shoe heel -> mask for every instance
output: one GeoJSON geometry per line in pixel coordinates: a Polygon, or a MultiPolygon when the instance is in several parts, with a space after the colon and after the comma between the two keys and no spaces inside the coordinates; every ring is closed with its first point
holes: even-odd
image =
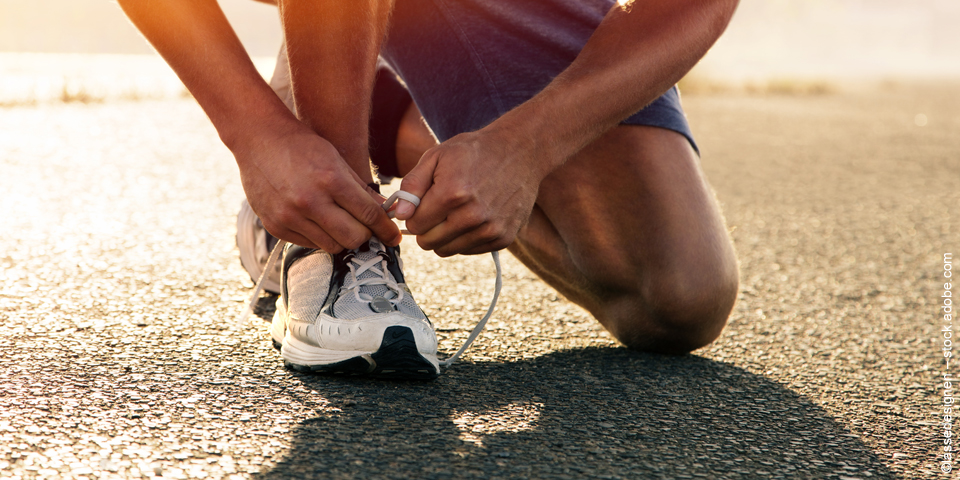
{"type": "Polygon", "coordinates": [[[437,378],[438,374],[437,368],[419,353],[413,332],[409,327],[399,326],[391,326],[385,330],[380,348],[370,355],[377,364],[373,374],[385,378],[398,378],[431,380],[437,378]]]}

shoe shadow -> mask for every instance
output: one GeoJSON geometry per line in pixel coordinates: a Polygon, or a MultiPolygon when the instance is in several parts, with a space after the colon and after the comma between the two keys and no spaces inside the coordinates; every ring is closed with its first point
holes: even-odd
{"type": "Polygon", "coordinates": [[[275,466],[258,474],[256,478],[496,478],[695,478],[753,478],[763,476],[825,478],[896,478],[872,451],[821,408],[779,384],[736,367],[691,355],[675,357],[642,354],[619,348],[592,348],[555,353],[519,363],[463,363],[454,366],[433,383],[401,383],[330,377],[300,376],[305,385],[323,393],[335,412],[306,420],[294,429],[291,449],[275,466]]]}
{"type": "Polygon", "coordinates": [[[257,299],[257,300],[253,307],[253,315],[267,322],[271,322],[276,309],[276,302],[279,297],[279,295],[268,293],[257,299]]]}

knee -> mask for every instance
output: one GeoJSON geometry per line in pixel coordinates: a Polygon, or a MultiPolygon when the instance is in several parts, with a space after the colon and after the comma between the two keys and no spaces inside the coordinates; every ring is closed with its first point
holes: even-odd
{"type": "Polygon", "coordinates": [[[641,281],[630,293],[619,292],[608,300],[601,323],[624,345],[633,349],[652,352],[678,354],[687,353],[709,344],[719,336],[727,321],[736,299],[739,286],[739,275],[734,261],[732,265],[716,269],[674,272],[641,281]]]}

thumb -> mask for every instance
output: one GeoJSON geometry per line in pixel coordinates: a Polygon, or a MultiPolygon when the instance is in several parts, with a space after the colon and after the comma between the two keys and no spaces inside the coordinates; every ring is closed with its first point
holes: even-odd
{"type": "MultiPolygon", "coordinates": [[[[408,173],[404,176],[400,186],[400,190],[407,192],[422,199],[433,183],[433,176],[437,163],[437,155],[432,148],[426,152],[421,158],[417,165],[408,173]]],[[[405,200],[399,200],[396,210],[396,218],[400,220],[407,220],[413,216],[416,207],[411,203],[405,200]]]]}

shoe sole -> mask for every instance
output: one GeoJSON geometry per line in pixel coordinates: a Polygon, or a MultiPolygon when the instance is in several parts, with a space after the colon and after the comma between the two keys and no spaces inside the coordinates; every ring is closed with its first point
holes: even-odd
{"type": "MultiPolygon", "coordinates": [[[[411,380],[434,380],[440,375],[435,366],[420,353],[412,329],[402,326],[392,326],[385,329],[380,346],[377,351],[330,364],[318,365],[303,365],[284,360],[285,367],[296,372],[336,375],[357,376],[365,376],[384,379],[411,380]]],[[[282,344],[273,338],[273,345],[279,352],[282,348],[282,344]]]]}

